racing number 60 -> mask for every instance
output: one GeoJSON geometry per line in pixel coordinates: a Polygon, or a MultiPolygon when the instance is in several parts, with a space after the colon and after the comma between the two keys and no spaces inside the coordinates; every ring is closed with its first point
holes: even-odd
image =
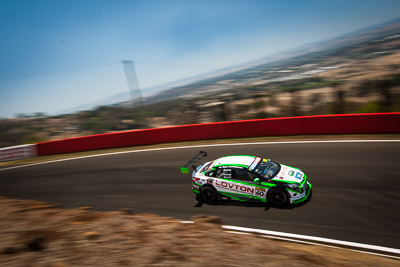
{"type": "Polygon", "coordinates": [[[264,192],[262,191],[256,191],[256,196],[263,197],[264,196],[264,192]]]}

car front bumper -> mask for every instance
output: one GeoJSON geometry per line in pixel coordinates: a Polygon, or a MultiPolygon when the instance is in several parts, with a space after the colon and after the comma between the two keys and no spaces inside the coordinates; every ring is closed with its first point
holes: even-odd
{"type": "Polygon", "coordinates": [[[307,181],[305,185],[304,186],[304,191],[300,194],[296,194],[292,192],[290,192],[290,202],[291,204],[295,204],[300,203],[308,199],[312,190],[312,184],[307,181]]]}

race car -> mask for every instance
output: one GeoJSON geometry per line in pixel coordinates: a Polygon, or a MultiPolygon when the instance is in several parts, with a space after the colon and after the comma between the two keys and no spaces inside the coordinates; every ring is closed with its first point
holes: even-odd
{"type": "Polygon", "coordinates": [[[299,169],[286,165],[277,163],[262,157],[247,155],[234,155],[222,157],[215,160],[204,163],[199,162],[201,158],[207,156],[207,152],[201,151],[190,160],[181,168],[181,173],[189,174],[189,168],[193,166],[192,181],[192,191],[205,202],[213,202],[219,200],[258,201],[265,202],[274,205],[280,206],[299,203],[308,199],[312,190],[312,185],[307,179],[307,175],[299,169]]]}

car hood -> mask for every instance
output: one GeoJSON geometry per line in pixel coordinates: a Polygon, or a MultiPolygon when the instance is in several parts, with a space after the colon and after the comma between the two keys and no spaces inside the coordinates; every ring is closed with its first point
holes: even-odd
{"type": "Polygon", "coordinates": [[[300,170],[296,168],[286,165],[281,164],[281,169],[279,172],[272,180],[279,181],[283,181],[296,182],[300,183],[304,181],[305,177],[305,173],[300,170]]]}

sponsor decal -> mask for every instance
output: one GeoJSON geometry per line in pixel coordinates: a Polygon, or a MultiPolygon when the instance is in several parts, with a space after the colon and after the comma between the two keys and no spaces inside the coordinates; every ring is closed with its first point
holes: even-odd
{"type": "Polygon", "coordinates": [[[278,178],[283,180],[284,178],[285,173],[286,173],[287,168],[285,165],[285,168],[284,166],[278,175],[278,178]]]}
{"type": "Polygon", "coordinates": [[[256,157],[256,158],[250,166],[249,169],[250,171],[254,169],[258,164],[261,160],[261,158],[260,157],[256,157]]]}
{"type": "Polygon", "coordinates": [[[215,181],[215,185],[218,187],[228,189],[232,191],[242,193],[246,193],[254,195],[255,191],[255,189],[244,185],[236,184],[223,181],[215,181]]]}
{"type": "Polygon", "coordinates": [[[264,197],[265,195],[265,191],[257,190],[256,189],[255,195],[259,197],[264,197]]]}
{"type": "Polygon", "coordinates": [[[291,169],[288,173],[289,176],[293,176],[294,175],[294,171],[292,170],[291,169]]]}
{"type": "Polygon", "coordinates": [[[243,169],[243,167],[239,166],[219,166],[224,169],[224,168],[227,169],[225,168],[230,168],[243,169]]]}
{"type": "Polygon", "coordinates": [[[299,172],[297,172],[295,178],[296,176],[296,178],[301,180],[303,178],[303,174],[299,172]]]}
{"type": "Polygon", "coordinates": [[[265,192],[265,189],[264,188],[256,187],[256,190],[265,192]]]}
{"type": "Polygon", "coordinates": [[[222,179],[223,178],[228,179],[232,178],[232,170],[230,169],[223,169],[222,179]]]}

